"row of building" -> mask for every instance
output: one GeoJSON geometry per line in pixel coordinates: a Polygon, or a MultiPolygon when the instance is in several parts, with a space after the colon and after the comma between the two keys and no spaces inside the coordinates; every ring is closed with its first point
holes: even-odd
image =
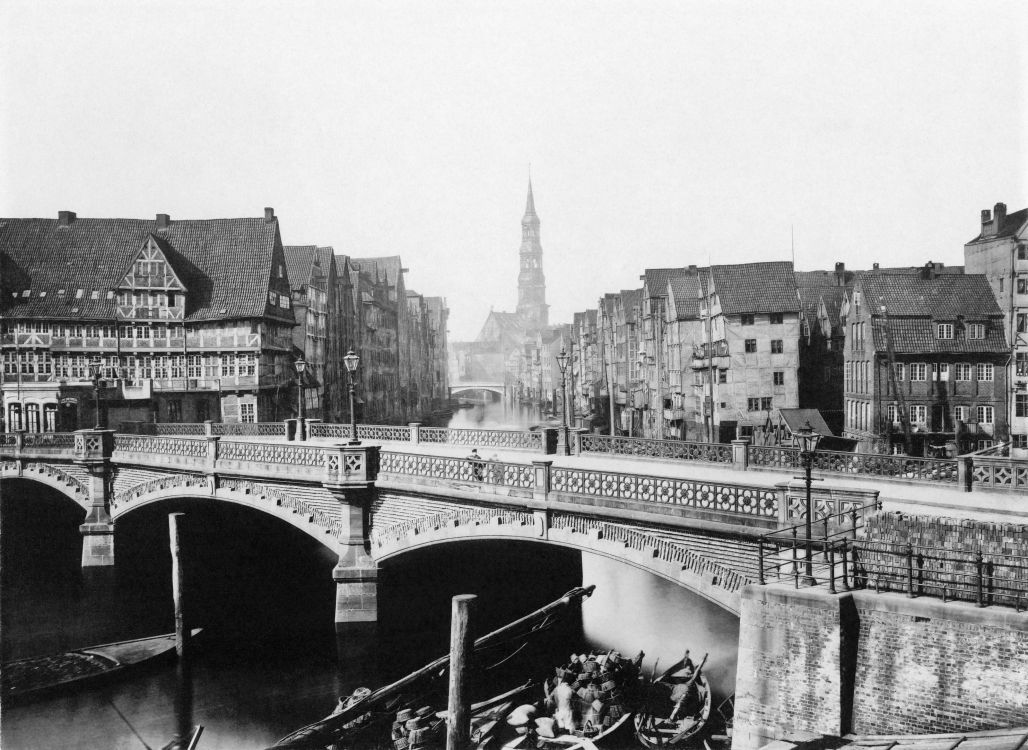
{"type": "Polygon", "coordinates": [[[796,271],[790,261],[645,269],[640,287],[603,295],[596,308],[576,313],[572,324],[539,331],[522,356],[511,362],[515,392],[537,395],[562,384],[548,363],[563,346],[571,353],[568,408],[595,427],[634,436],[723,442],[740,435],[761,444],[778,444],[807,419],[839,448],[922,455],[980,449],[1005,441],[1020,451],[1028,448],[1028,209],[1009,214],[1002,203],[983,213],[979,234],[964,246],[964,267],[928,262],[922,267],[848,270],[842,262],[825,271],[796,271]]]}
{"type": "Polygon", "coordinates": [[[4,429],[60,431],[101,424],[115,427],[124,422],[271,422],[302,415],[327,421],[348,421],[350,378],[342,360],[351,349],[360,359],[353,382],[357,418],[378,423],[403,423],[443,416],[448,403],[446,301],[407,289],[401,257],[353,258],[327,247],[283,245],[279,218],[267,207],[263,217],[182,221],[160,213],[153,219],[82,218],[62,210],[56,219],[0,219],[0,346],[4,429]]]}

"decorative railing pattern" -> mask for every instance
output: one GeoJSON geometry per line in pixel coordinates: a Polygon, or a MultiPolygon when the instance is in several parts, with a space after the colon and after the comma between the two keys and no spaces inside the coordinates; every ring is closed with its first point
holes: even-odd
{"type": "Polygon", "coordinates": [[[194,436],[205,436],[205,423],[162,423],[140,422],[122,422],[118,427],[118,432],[126,434],[147,435],[194,436]]]}
{"type": "Polygon", "coordinates": [[[410,442],[411,431],[410,427],[406,426],[372,425],[358,425],[357,428],[358,439],[365,440],[373,440],[399,442],[410,442]]]}
{"type": "Polygon", "coordinates": [[[643,475],[552,467],[551,472],[551,486],[553,490],[573,494],[645,502],[651,502],[772,520],[778,516],[778,495],[776,489],[704,482],[685,479],[653,477],[643,475]]]}
{"type": "Polygon", "coordinates": [[[728,444],[714,443],[703,443],[673,440],[660,440],[639,438],[613,437],[605,435],[581,434],[580,439],[582,453],[601,453],[626,456],[638,456],[665,459],[680,459],[730,465],[733,461],[732,445],[728,444]]]}
{"type": "Polygon", "coordinates": [[[23,446],[37,451],[44,450],[66,451],[75,447],[75,433],[25,433],[24,438],[23,446]]]}
{"type": "MultiPolygon", "coordinates": [[[[814,453],[812,470],[841,474],[897,478],[933,482],[956,483],[958,474],[957,459],[941,459],[879,454],[854,453],[820,450],[814,453]]],[[[749,466],[780,469],[791,469],[800,467],[802,463],[800,451],[796,448],[776,446],[751,446],[747,448],[749,466]]]]}
{"type": "Polygon", "coordinates": [[[348,439],[351,437],[350,425],[346,424],[331,423],[313,422],[308,425],[309,434],[311,438],[325,438],[348,439]]]}
{"type": "Polygon", "coordinates": [[[484,484],[530,489],[534,486],[533,465],[528,465],[493,461],[382,451],[380,455],[380,473],[433,478],[466,482],[480,482],[484,484]]]}
{"type": "Polygon", "coordinates": [[[208,450],[208,442],[203,439],[181,437],[159,436],[127,435],[117,434],[115,438],[115,450],[133,453],[147,453],[201,458],[207,456],[208,450]]]}
{"type": "Polygon", "coordinates": [[[219,459],[242,461],[256,463],[290,464],[320,468],[324,466],[324,448],[289,444],[275,443],[241,442],[231,441],[220,443],[218,451],[219,459]]]}
{"type": "Polygon", "coordinates": [[[0,445],[7,446],[13,446],[17,445],[17,435],[14,433],[3,433],[0,437],[0,445]]]}
{"type": "Polygon", "coordinates": [[[747,450],[748,465],[759,467],[787,469],[795,468],[801,465],[800,451],[796,448],[776,446],[760,446],[748,445],[747,450]]]}
{"type": "Polygon", "coordinates": [[[253,436],[286,437],[286,426],[284,422],[259,422],[255,423],[211,423],[211,434],[218,436],[253,436]]]}
{"type": "Polygon", "coordinates": [[[561,513],[552,513],[550,520],[551,527],[584,534],[595,533],[601,538],[638,551],[652,550],[655,558],[671,563],[680,564],[683,569],[697,574],[712,573],[718,586],[730,592],[736,592],[748,583],[754,582],[752,578],[696,553],[681,543],[661,536],[657,531],[651,532],[617,523],[611,523],[584,516],[561,513]]]}
{"type": "Polygon", "coordinates": [[[980,487],[1009,490],[1028,490],[1028,461],[1012,461],[1008,459],[994,459],[986,457],[975,456],[971,474],[973,484],[980,487]]]}
{"type": "Polygon", "coordinates": [[[495,518],[504,524],[528,526],[535,524],[533,513],[507,508],[473,506],[452,509],[444,512],[418,517],[390,525],[384,528],[374,527],[370,536],[372,544],[379,549],[391,542],[399,542],[412,535],[423,534],[449,526],[470,525],[479,525],[493,523],[495,518]]]}
{"type": "Polygon", "coordinates": [[[484,448],[527,450],[541,451],[543,446],[543,437],[542,432],[510,430],[481,430],[461,428],[420,428],[420,441],[426,443],[470,446],[484,448]]]}

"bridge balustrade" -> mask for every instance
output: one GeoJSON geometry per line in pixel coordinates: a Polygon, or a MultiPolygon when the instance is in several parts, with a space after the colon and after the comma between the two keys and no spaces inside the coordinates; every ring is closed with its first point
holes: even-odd
{"type": "MultiPolygon", "coordinates": [[[[929,482],[958,483],[958,459],[944,459],[818,450],[814,455],[813,470],[834,473],[916,480],[929,482]]],[[[750,445],[747,449],[747,464],[754,467],[780,469],[797,469],[801,467],[801,453],[798,448],[779,446],[758,446],[750,445]]]]}
{"type": "Polygon", "coordinates": [[[731,444],[693,442],[689,441],[665,440],[589,434],[583,432],[578,439],[581,453],[600,453],[625,456],[638,456],[662,459],[686,460],[720,464],[733,464],[733,449],[731,444]]]}
{"type": "Polygon", "coordinates": [[[481,460],[386,451],[381,451],[380,456],[380,473],[404,476],[415,476],[464,482],[477,482],[487,485],[531,489],[535,487],[534,465],[487,460],[481,460]]]}

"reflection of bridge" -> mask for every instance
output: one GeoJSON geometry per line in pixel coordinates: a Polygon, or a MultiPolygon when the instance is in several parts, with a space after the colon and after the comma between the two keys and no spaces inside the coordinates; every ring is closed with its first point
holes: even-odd
{"type": "MultiPolygon", "coordinates": [[[[972,605],[861,591],[752,586],[761,576],[760,535],[805,519],[802,484],[793,480],[798,454],[786,448],[634,440],[574,433],[572,456],[553,456],[554,431],[465,430],[411,426],[359,426],[360,445],[348,445],[349,426],[309,423],[305,442],[287,441],[287,425],[155,425],[148,428],[174,434],[140,435],[86,430],[71,434],[7,434],[0,436],[1,476],[46,484],[83,508],[83,565],[113,565],[115,524],[125,514],[163,500],[190,498],[245,506],[281,519],[338,553],[336,621],[342,623],[377,619],[377,564],[417,548],[472,540],[519,541],[557,545],[611,557],[677,583],[741,617],[736,725],[741,747],[754,746],[779,730],[767,726],[767,715],[796,729],[842,733],[886,714],[881,702],[861,704],[863,684],[877,687],[888,668],[865,679],[855,664],[879,662],[913,670],[884,693],[897,708],[929,697],[941,716],[988,715],[1025,724],[1028,665],[1028,652],[1028,615],[1006,608],[975,609],[972,605]],[[990,703],[978,701],[974,680],[950,679],[951,690],[912,694],[924,680],[955,667],[932,650],[934,643],[958,643],[976,654],[965,662],[989,675],[990,703]],[[476,446],[488,460],[469,461],[468,446],[476,446]]],[[[813,509],[818,519],[848,509],[854,512],[880,497],[886,510],[908,508],[981,518],[1015,517],[1028,479],[1028,470],[1017,462],[976,456],[955,459],[917,459],[818,452],[814,472],[829,481],[816,488],[813,509]]]]}

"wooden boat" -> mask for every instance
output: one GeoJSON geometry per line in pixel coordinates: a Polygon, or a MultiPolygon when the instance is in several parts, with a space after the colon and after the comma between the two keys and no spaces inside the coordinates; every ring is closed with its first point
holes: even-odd
{"type": "MultiPolygon", "coordinates": [[[[361,689],[348,699],[343,699],[333,714],[297,730],[279,740],[273,747],[294,749],[323,748],[329,745],[344,747],[366,747],[370,737],[382,737],[382,720],[399,709],[427,703],[425,696],[432,692],[432,685],[449,672],[449,653],[430,662],[421,668],[390,684],[373,691],[361,689]]],[[[573,604],[580,602],[592,594],[596,586],[574,588],[557,600],[476,640],[473,649],[478,653],[505,644],[526,640],[535,632],[542,630],[573,604]]]]}
{"type": "Polygon", "coordinates": [[[687,650],[683,658],[649,684],[644,705],[635,718],[636,737],[645,748],[656,748],[683,742],[697,735],[707,722],[711,709],[711,691],[702,670],[707,658],[706,654],[698,667],[692,664],[687,650]]]}
{"type": "Polygon", "coordinates": [[[642,696],[642,686],[639,668],[643,657],[641,651],[635,659],[626,659],[616,652],[573,655],[570,662],[556,669],[556,675],[545,682],[543,701],[517,708],[508,718],[506,735],[493,746],[503,749],[542,747],[590,750],[616,740],[631,723],[642,696]]]}
{"type": "MultiPolygon", "coordinates": [[[[60,654],[28,658],[4,663],[1,677],[3,702],[10,703],[33,699],[49,693],[115,678],[131,669],[173,655],[175,647],[174,633],[152,637],[116,642],[69,651],[60,654]]],[[[193,629],[194,636],[200,633],[200,629],[193,629]]]]}

